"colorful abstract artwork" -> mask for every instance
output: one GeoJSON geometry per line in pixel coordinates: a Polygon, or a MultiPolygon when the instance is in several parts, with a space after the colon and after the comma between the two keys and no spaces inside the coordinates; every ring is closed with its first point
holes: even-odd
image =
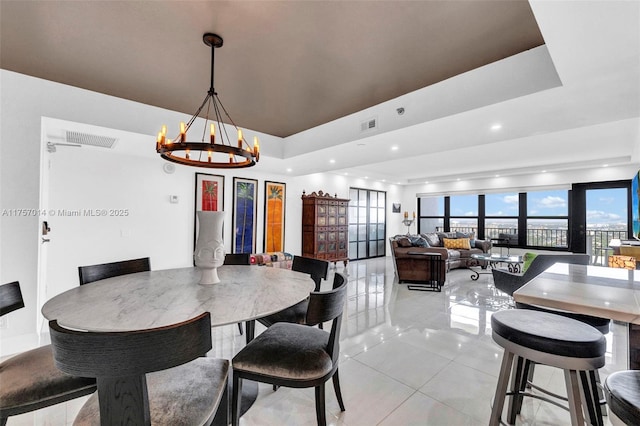
{"type": "Polygon", "coordinates": [[[224,211],[224,176],[201,173],[195,173],[195,197],[194,220],[194,249],[198,231],[197,211],[224,211]]]}
{"type": "Polygon", "coordinates": [[[255,253],[256,245],[256,225],[257,195],[257,180],[240,178],[234,177],[233,184],[233,222],[234,226],[233,239],[233,253],[255,253]]]}
{"type": "Polygon", "coordinates": [[[285,197],[286,185],[283,183],[265,181],[265,188],[264,231],[264,252],[277,252],[284,251],[284,232],[285,210],[285,197]]]}
{"type": "Polygon", "coordinates": [[[195,211],[224,211],[224,176],[199,173],[196,173],[196,181],[195,186],[196,190],[195,205],[195,211]]]}

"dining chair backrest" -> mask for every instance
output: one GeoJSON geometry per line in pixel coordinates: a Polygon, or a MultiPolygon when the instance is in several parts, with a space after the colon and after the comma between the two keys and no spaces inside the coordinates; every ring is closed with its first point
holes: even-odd
{"type": "Polygon", "coordinates": [[[96,281],[104,279],[133,273],[150,271],[150,261],[148,257],[143,258],[122,261],[78,267],[80,285],[87,284],[96,281]]]}
{"type": "Polygon", "coordinates": [[[322,279],[326,280],[328,272],[329,262],[323,260],[299,256],[294,256],[291,269],[295,271],[302,272],[310,274],[315,284],[315,287],[314,291],[319,291],[320,289],[322,279]]]}
{"type": "Polygon", "coordinates": [[[25,307],[24,303],[18,280],[17,281],[1,285],[0,286],[0,317],[13,311],[25,307]]]}
{"type": "Polygon", "coordinates": [[[58,368],[68,374],[85,377],[121,377],[162,370],[180,365],[206,354],[212,347],[210,314],[206,312],[199,316],[180,323],[152,329],[122,332],[91,332],[79,331],[63,328],[55,320],[49,321],[55,363],[58,368]]]}
{"type": "Polygon", "coordinates": [[[320,292],[311,292],[306,317],[306,324],[312,326],[328,321],[333,321],[330,333],[328,348],[327,352],[331,355],[334,362],[337,361],[339,350],[338,344],[344,307],[346,299],[347,283],[342,274],[336,273],[340,278],[334,278],[334,283],[339,282],[343,283],[332,290],[320,292]]]}
{"type": "MultiPolygon", "coordinates": [[[[65,374],[53,366],[52,345],[45,345],[15,354],[0,363],[0,425],[5,425],[9,417],[20,415],[91,394],[96,391],[96,382],[93,378],[79,377],[65,374]]],[[[0,285],[0,317],[25,306],[18,281],[0,285]]]]}
{"type": "Polygon", "coordinates": [[[125,419],[129,424],[150,424],[149,392],[147,388],[146,374],[179,366],[203,356],[212,348],[210,314],[206,312],[187,321],[168,326],[152,329],[122,332],[85,332],[62,328],[55,319],[49,322],[50,333],[54,359],[56,367],[67,374],[85,377],[95,377],[97,382],[100,418],[101,424],[124,424],[125,419]]]}
{"type": "Polygon", "coordinates": [[[250,265],[250,253],[228,253],[225,254],[224,265],[250,265]]]}
{"type": "Polygon", "coordinates": [[[346,279],[345,279],[344,275],[337,273],[334,276],[334,278],[332,286],[333,289],[337,289],[338,287],[342,286],[346,279]]]}

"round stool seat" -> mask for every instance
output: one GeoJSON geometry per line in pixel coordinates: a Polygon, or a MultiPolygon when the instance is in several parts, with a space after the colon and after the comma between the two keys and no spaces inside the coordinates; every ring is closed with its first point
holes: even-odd
{"type": "Polygon", "coordinates": [[[602,357],[602,365],[604,365],[604,355],[606,347],[606,340],[603,334],[593,327],[577,320],[562,316],[545,312],[525,309],[498,311],[492,315],[491,322],[493,333],[514,344],[548,354],[562,357],[581,358],[597,358],[602,357]]]}
{"type": "Polygon", "coordinates": [[[550,308],[516,302],[516,308],[521,309],[528,309],[551,313],[563,316],[577,320],[592,326],[598,330],[603,334],[608,334],[610,330],[611,319],[598,317],[589,315],[566,311],[558,310],[550,308]]]}
{"type": "Polygon", "coordinates": [[[606,378],[604,386],[607,402],[611,411],[626,424],[631,425],[635,425],[640,424],[640,370],[631,370],[627,371],[621,371],[613,373],[606,378]]]}

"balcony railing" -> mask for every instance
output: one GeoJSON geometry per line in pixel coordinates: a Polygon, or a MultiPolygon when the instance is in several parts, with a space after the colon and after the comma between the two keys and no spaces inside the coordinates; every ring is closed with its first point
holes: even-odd
{"type": "MultiPolygon", "coordinates": [[[[606,230],[588,229],[586,243],[587,252],[591,257],[591,263],[595,265],[608,266],[608,255],[612,253],[608,243],[613,239],[627,239],[627,232],[620,230],[606,230]]],[[[527,246],[536,247],[568,248],[568,229],[529,228],[527,231],[527,246]]],[[[517,234],[517,228],[497,227],[495,228],[485,228],[485,239],[498,238],[499,234],[517,234]]],[[[477,234],[477,227],[451,227],[451,231],[477,234]]],[[[435,232],[443,232],[442,227],[437,227],[435,232]]]]}

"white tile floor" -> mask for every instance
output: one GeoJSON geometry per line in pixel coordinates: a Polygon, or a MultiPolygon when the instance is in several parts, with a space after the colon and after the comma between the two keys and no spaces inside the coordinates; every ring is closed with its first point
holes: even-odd
{"type": "MultiPolygon", "coordinates": [[[[491,275],[481,275],[478,281],[470,281],[470,270],[462,269],[451,271],[442,292],[408,291],[405,284],[397,284],[390,258],[351,262],[348,266],[349,290],[342,331],[340,376],[346,411],[340,412],[331,383],[327,383],[327,413],[329,425],[487,425],[492,401],[503,350],[491,340],[490,319],[492,312],[509,307],[510,299],[493,288],[491,275]]],[[[241,419],[241,425],[316,425],[313,389],[280,389],[274,392],[270,386],[260,384],[258,400],[241,419]]],[[[7,425],[70,425],[84,398],[69,403],[10,418],[7,425]]],[[[517,425],[570,425],[568,413],[549,404],[527,398],[517,425]]],[[[601,377],[625,368],[626,338],[624,325],[614,324],[607,338],[607,364],[601,371],[601,377]]],[[[209,355],[229,358],[243,346],[244,338],[238,335],[237,326],[213,328],[214,348],[209,355]]],[[[535,382],[562,393],[564,386],[562,372],[548,367],[537,367],[535,382]]],[[[343,267],[339,263],[337,270],[342,273],[343,267]]],[[[257,333],[264,329],[258,324],[257,333]]]]}

